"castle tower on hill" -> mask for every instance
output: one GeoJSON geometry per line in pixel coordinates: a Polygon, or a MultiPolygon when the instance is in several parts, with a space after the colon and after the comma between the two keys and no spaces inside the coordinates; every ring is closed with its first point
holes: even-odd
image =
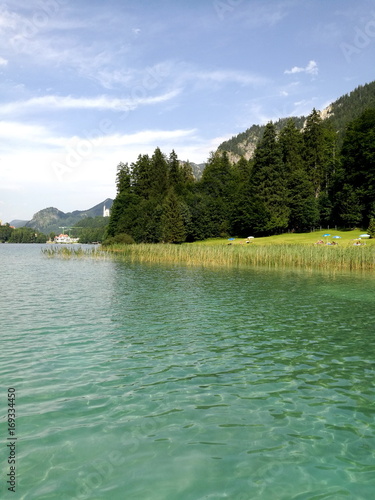
{"type": "Polygon", "coordinates": [[[105,204],[103,207],[103,217],[109,217],[110,215],[110,209],[108,208],[106,208],[105,204]]]}

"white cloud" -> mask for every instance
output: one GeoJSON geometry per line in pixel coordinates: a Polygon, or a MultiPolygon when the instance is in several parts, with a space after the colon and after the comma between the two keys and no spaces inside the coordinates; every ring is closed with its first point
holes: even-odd
{"type": "Polygon", "coordinates": [[[16,140],[22,142],[28,140],[28,141],[43,140],[49,136],[47,129],[44,127],[36,125],[29,125],[16,122],[4,121],[0,121],[0,137],[2,144],[3,148],[7,140],[16,140]]]}
{"type": "Polygon", "coordinates": [[[19,29],[20,20],[20,16],[17,14],[8,10],[3,6],[2,6],[0,14],[0,35],[8,35],[10,33],[19,29]]]}
{"type": "Polygon", "coordinates": [[[294,102],[293,104],[294,108],[292,110],[290,115],[293,116],[308,116],[311,112],[314,107],[317,107],[317,98],[313,97],[309,99],[303,99],[299,101],[294,102]]]}
{"type": "Polygon", "coordinates": [[[147,130],[125,135],[117,134],[106,136],[99,140],[101,144],[106,147],[120,147],[124,145],[138,145],[140,144],[144,145],[155,144],[159,142],[170,141],[168,140],[185,138],[193,135],[196,131],[196,129],[187,130],[179,129],[177,130],[147,130]]]}
{"type": "Polygon", "coordinates": [[[6,66],[8,64],[8,60],[4,59],[5,58],[0,57],[0,66],[6,66]]]}
{"type": "Polygon", "coordinates": [[[168,61],[164,61],[156,64],[152,66],[140,67],[139,68],[133,67],[120,68],[110,63],[106,64],[103,63],[101,69],[98,64],[94,68],[86,70],[85,73],[92,79],[96,80],[105,88],[111,89],[118,88],[137,88],[142,87],[148,90],[151,90],[161,86],[164,81],[168,78],[168,82],[176,81],[176,62],[168,61]]]}
{"type": "Polygon", "coordinates": [[[222,70],[218,70],[216,71],[198,71],[189,74],[189,78],[194,78],[207,81],[212,81],[218,83],[234,82],[243,85],[255,85],[265,83],[265,78],[249,73],[240,71],[222,70]]]}
{"type": "MultiPolygon", "coordinates": [[[[103,131],[102,135],[70,136],[54,136],[46,128],[36,125],[29,125],[16,122],[0,121],[0,142],[2,146],[2,160],[7,159],[6,164],[9,165],[9,160],[15,161],[30,153],[49,158],[56,155],[62,158],[71,154],[83,161],[89,158],[102,157],[115,151],[120,152],[124,151],[123,147],[127,145],[126,152],[132,151],[135,159],[144,147],[154,149],[161,144],[165,144],[173,149],[173,144],[183,143],[187,141],[199,141],[196,135],[197,129],[143,130],[129,134],[107,133],[103,131]]],[[[12,168],[2,169],[3,174],[13,175],[12,168]]],[[[21,168],[29,169],[29,162],[19,162],[21,168]]],[[[38,162],[33,162],[33,165],[38,165],[38,162]]]]}
{"type": "Polygon", "coordinates": [[[307,100],[302,100],[300,101],[294,102],[294,106],[297,107],[299,107],[303,105],[304,106],[309,103],[308,102],[307,100]]]}
{"type": "Polygon", "coordinates": [[[196,133],[196,129],[177,129],[175,130],[144,130],[128,134],[113,134],[103,135],[99,137],[83,137],[75,136],[66,138],[62,148],[58,150],[59,161],[66,162],[64,161],[74,159],[74,163],[80,163],[96,161],[100,158],[106,158],[126,156],[122,161],[134,161],[141,152],[145,152],[152,153],[157,146],[162,146],[170,149],[177,148],[179,143],[184,144],[188,141],[197,141],[196,133]]]}
{"type": "Polygon", "coordinates": [[[310,60],[307,66],[305,67],[301,67],[295,66],[289,70],[285,70],[283,74],[291,74],[304,73],[312,75],[317,75],[319,70],[318,71],[318,66],[316,62],[314,60],[310,60]]]}
{"type": "Polygon", "coordinates": [[[307,74],[317,75],[319,71],[317,63],[315,61],[311,60],[307,66],[305,70],[307,74]]]}
{"type": "MultiPolygon", "coordinates": [[[[115,65],[124,51],[125,43],[121,47],[114,50],[110,45],[111,36],[104,34],[104,25],[108,31],[110,18],[103,20],[102,16],[96,17],[94,5],[90,17],[76,15],[80,12],[75,10],[73,5],[66,9],[65,2],[53,0],[26,4],[22,7],[19,2],[7,2],[7,4],[15,3],[13,7],[9,5],[0,8],[0,45],[11,54],[16,65],[18,57],[27,55],[30,63],[37,67],[60,67],[65,66],[73,69],[80,75],[97,81],[99,73],[109,65],[115,65]],[[97,37],[93,39],[91,43],[77,45],[77,31],[83,38],[91,35],[94,26],[96,26],[95,32],[97,37]]],[[[102,15],[106,15],[105,11],[102,15]]]]}
{"type": "MultiPolygon", "coordinates": [[[[134,94],[134,97],[122,98],[111,98],[105,95],[98,96],[90,98],[88,97],[79,97],[50,95],[32,98],[25,101],[18,101],[3,105],[0,110],[1,114],[21,113],[27,110],[53,109],[57,110],[62,109],[88,109],[101,110],[124,111],[135,110],[138,106],[157,104],[171,100],[179,94],[181,90],[177,89],[160,95],[139,97],[134,94]]],[[[147,94],[146,89],[143,93],[147,94]]]]}
{"type": "Polygon", "coordinates": [[[54,206],[64,211],[87,208],[93,206],[103,199],[115,196],[115,188],[116,168],[120,161],[130,163],[136,160],[140,153],[152,155],[156,147],[160,147],[168,155],[174,148],[180,158],[200,162],[208,157],[207,142],[197,135],[197,129],[143,130],[128,134],[111,134],[98,137],[65,137],[43,136],[46,131],[41,127],[0,121],[0,144],[2,136],[6,141],[5,132],[13,139],[10,149],[1,151],[1,160],[7,167],[0,169],[0,183],[3,197],[8,196],[1,215],[2,220],[10,220],[14,218],[31,219],[33,213],[48,206],[54,206]],[[21,207],[21,199],[27,200],[27,206],[21,207]],[[26,144],[23,137],[31,134],[30,139],[26,144]]]}
{"type": "Polygon", "coordinates": [[[177,82],[184,84],[185,82],[198,81],[212,85],[212,83],[220,84],[235,83],[242,85],[260,85],[266,83],[267,79],[255,73],[238,70],[225,69],[205,70],[190,64],[182,62],[170,62],[169,64],[165,63],[162,70],[169,73],[170,77],[176,76],[177,82]]]}
{"type": "Polygon", "coordinates": [[[111,89],[126,85],[129,89],[142,87],[149,90],[161,87],[168,81],[168,84],[178,88],[192,82],[207,85],[234,83],[242,85],[261,85],[267,82],[266,78],[250,72],[226,69],[210,70],[204,70],[191,64],[182,61],[174,60],[169,60],[141,69],[130,68],[117,70],[108,70],[107,68],[95,71],[95,79],[105,88],[111,89]]]}
{"type": "Polygon", "coordinates": [[[97,70],[92,77],[89,70],[85,73],[89,75],[89,77],[97,81],[106,89],[112,89],[117,86],[121,86],[122,87],[131,85],[135,85],[134,72],[129,71],[125,71],[121,69],[117,69],[110,71],[107,68],[102,70],[97,70]]]}
{"type": "Polygon", "coordinates": [[[259,102],[255,100],[251,100],[246,107],[246,114],[248,123],[253,124],[265,124],[274,118],[274,116],[270,116],[270,114],[265,110],[263,105],[259,102]],[[251,117],[250,119],[249,121],[249,117],[251,117]]]}

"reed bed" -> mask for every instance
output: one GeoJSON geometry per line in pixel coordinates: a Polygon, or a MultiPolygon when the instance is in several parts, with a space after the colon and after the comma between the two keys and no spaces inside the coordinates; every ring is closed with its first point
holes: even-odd
{"type": "Polygon", "coordinates": [[[166,244],[139,244],[137,245],[116,245],[102,249],[104,253],[112,255],[117,259],[135,262],[160,263],[173,263],[191,265],[229,267],[252,266],[259,266],[273,268],[288,268],[293,267],[309,269],[317,269],[338,271],[343,270],[375,271],[375,249],[369,246],[357,247],[289,245],[257,246],[239,245],[214,245],[210,246],[189,244],[178,245],[166,244]]]}
{"type": "Polygon", "coordinates": [[[205,245],[185,244],[181,245],[163,244],[135,244],[131,245],[116,245],[99,248],[65,247],[54,247],[41,250],[46,257],[57,257],[66,259],[77,258],[85,258],[102,259],[111,258],[130,262],[179,264],[208,267],[239,267],[244,266],[251,267],[258,266],[272,268],[300,268],[308,270],[315,269],[337,271],[375,271],[375,248],[370,246],[353,247],[298,245],[293,244],[277,245],[205,245]]]}
{"type": "Polygon", "coordinates": [[[63,246],[54,247],[44,248],[42,250],[43,255],[50,258],[57,257],[65,259],[80,258],[102,258],[106,257],[106,253],[97,248],[83,248],[80,246],[75,247],[63,246]]]}

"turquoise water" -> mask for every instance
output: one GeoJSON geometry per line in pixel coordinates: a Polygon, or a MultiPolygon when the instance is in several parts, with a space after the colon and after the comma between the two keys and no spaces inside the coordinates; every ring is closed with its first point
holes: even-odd
{"type": "Polygon", "coordinates": [[[375,337],[374,278],[368,275],[307,273],[293,271],[231,270],[135,265],[105,261],[47,259],[36,245],[0,245],[1,323],[0,379],[1,439],[0,498],[35,499],[185,500],[372,499],[375,493],[375,337]],[[7,387],[16,389],[16,494],[7,491],[6,478],[8,471],[7,387]]]}

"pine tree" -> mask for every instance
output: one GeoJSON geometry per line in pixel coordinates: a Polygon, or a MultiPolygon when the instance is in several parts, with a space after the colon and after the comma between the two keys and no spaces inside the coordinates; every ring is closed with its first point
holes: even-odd
{"type": "Polygon", "coordinates": [[[294,121],[290,119],[280,133],[279,140],[286,179],[288,192],[288,205],[290,210],[289,223],[289,229],[297,231],[303,231],[311,228],[318,222],[319,216],[313,186],[304,167],[303,156],[303,139],[301,134],[295,125],[294,121]]]}
{"type": "Polygon", "coordinates": [[[174,187],[178,186],[181,181],[181,176],[180,167],[177,155],[173,149],[169,157],[168,162],[169,176],[168,174],[169,181],[169,185],[174,187]]]}
{"type": "Polygon", "coordinates": [[[151,196],[162,200],[166,196],[168,188],[168,164],[165,155],[161,152],[160,148],[156,148],[152,157],[151,158],[151,169],[150,173],[151,181],[151,196]]]}
{"type": "Polygon", "coordinates": [[[182,243],[186,238],[186,232],[184,224],[183,210],[180,202],[177,197],[173,188],[171,188],[163,204],[163,213],[161,219],[161,230],[163,241],[167,243],[182,243]]]}
{"type": "Polygon", "coordinates": [[[322,120],[319,112],[314,108],[310,115],[307,117],[304,129],[303,128],[304,151],[304,155],[305,167],[314,188],[315,197],[318,198],[324,183],[326,172],[325,173],[324,136],[322,120]]]}
{"type": "Polygon", "coordinates": [[[117,168],[116,180],[117,194],[112,206],[111,211],[110,217],[107,230],[107,236],[113,237],[120,232],[119,226],[119,222],[122,215],[127,205],[127,198],[131,192],[131,176],[128,164],[120,163],[117,168]]]}
{"type": "Polygon", "coordinates": [[[231,165],[226,152],[218,153],[212,153],[203,172],[200,183],[202,190],[208,195],[228,199],[230,195],[231,187],[231,183],[233,179],[231,165]]]}
{"type": "Polygon", "coordinates": [[[148,155],[147,154],[143,155],[139,155],[137,161],[134,163],[132,163],[132,183],[135,193],[141,197],[145,199],[150,198],[151,194],[151,186],[152,182],[151,177],[151,161],[148,155]]]}
{"type": "Polygon", "coordinates": [[[227,153],[225,152],[211,155],[205,168],[199,186],[199,190],[206,196],[205,208],[207,214],[208,212],[209,222],[208,226],[212,229],[210,236],[214,237],[227,234],[230,227],[230,216],[234,182],[232,167],[229,161],[227,153]]]}
{"type": "Polygon", "coordinates": [[[242,156],[239,161],[233,166],[234,177],[230,218],[230,233],[237,236],[247,237],[249,235],[249,231],[254,227],[253,214],[253,210],[251,198],[252,197],[250,185],[252,162],[247,160],[242,156]]]}
{"type": "Polygon", "coordinates": [[[125,164],[121,162],[120,162],[117,168],[116,182],[117,192],[119,194],[130,190],[131,182],[131,176],[129,167],[127,163],[125,164]]]}
{"type": "Polygon", "coordinates": [[[341,189],[339,185],[338,190],[342,197],[344,192],[351,192],[357,206],[356,214],[360,208],[361,217],[358,224],[367,227],[371,218],[374,214],[375,204],[375,109],[371,109],[366,111],[358,118],[350,123],[345,134],[341,154],[342,158],[341,181],[341,189]]]}
{"type": "Polygon", "coordinates": [[[235,170],[237,173],[238,178],[238,182],[247,182],[250,178],[251,171],[252,167],[252,162],[249,160],[247,160],[242,156],[239,161],[235,164],[235,170]]]}
{"type": "Polygon", "coordinates": [[[254,156],[254,164],[251,179],[251,191],[254,198],[253,202],[253,210],[259,220],[257,227],[257,231],[268,234],[277,233],[287,228],[289,219],[288,197],[287,184],[282,159],[281,150],[277,140],[275,127],[271,121],[266,125],[263,136],[256,148],[254,156]]]}

